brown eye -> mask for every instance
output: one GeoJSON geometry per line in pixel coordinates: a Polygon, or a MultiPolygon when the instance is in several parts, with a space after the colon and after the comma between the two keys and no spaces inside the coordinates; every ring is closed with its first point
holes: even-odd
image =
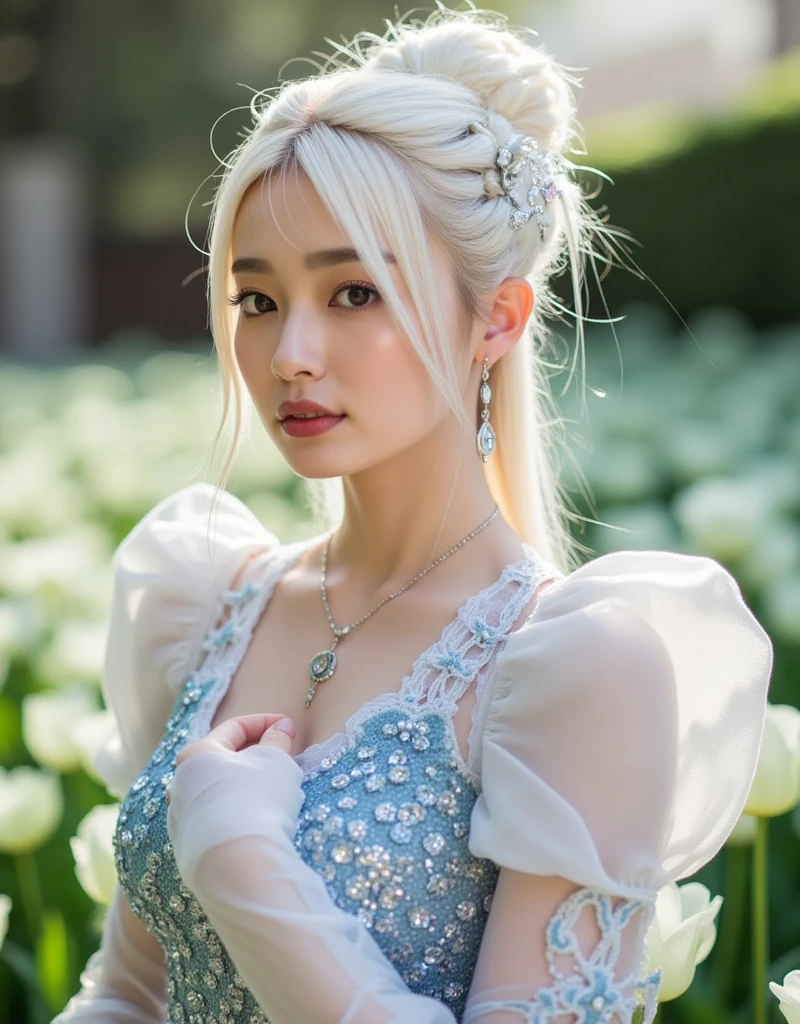
{"type": "Polygon", "coordinates": [[[272,301],[269,297],[259,292],[251,292],[243,297],[241,305],[246,315],[260,315],[270,311],[270,304],[272,301]]]}
{"type": "Polygon", "coordinates": [[[260,292],[243,289],[228,300],[231,305],[236,306],[241,306],[245,317],[259,316],[265,313],[271,312],[274,308],[274,304],[268,296],[260,292]]]}
{"type": "Polygon", "coordinates": [[[345,308],[361,308],[376,304],[368,301],[371,294],[378,300],[380,297],[376,289],[368,285],[359,283],[351,283],[342,287],[335,295],[340,296],[345,295],[347,301],[343,304],[345,308]]]}

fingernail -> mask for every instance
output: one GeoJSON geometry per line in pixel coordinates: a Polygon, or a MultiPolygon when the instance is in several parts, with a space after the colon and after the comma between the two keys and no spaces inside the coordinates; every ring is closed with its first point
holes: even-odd
{"type": "Polygon", "coordinates": [[[286,733],[293,738],[295,734],[295,727],[293,722],[289,717],[284,717],[272,726],[272,728],[282,731],[286,733]]]}

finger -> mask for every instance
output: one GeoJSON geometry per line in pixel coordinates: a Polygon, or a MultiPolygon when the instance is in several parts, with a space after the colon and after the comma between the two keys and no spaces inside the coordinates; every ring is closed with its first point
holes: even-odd
{"type": "Polygon", "coordinates": [[[202,742],[215,744],[233,751],[237,751],[258,742],[264,732],[277,721],[285,716],[275,714],[257,713],[248,715],[238,716],[222,722],[203,738],[202,742]]]}
{"type": "Polygon", "coordinates": [[[289,718],[284,716],[264,732],[259,741],[259,746],[274,746],[288,754],[291,754],[295,730],[294,722],[289,718]]]}

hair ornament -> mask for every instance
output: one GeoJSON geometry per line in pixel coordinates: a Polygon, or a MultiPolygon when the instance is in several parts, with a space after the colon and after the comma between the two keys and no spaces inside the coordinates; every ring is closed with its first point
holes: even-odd
{"type": "Polygon", "coordinates": [[[542,240],[552,218],[544,207],[562,195],[561,190],[556,187],[554,179],[561,169],[561,158],[555,153],[546,149],[532,136],[513,135],[499,148],[496,159],[505,196],[514,207],[509,223],[513,229],[520,229],[529,219],[536,218],[542,240]],[[527,191],[525,204],[520,199],[520,175],[526,166],[530,169],[531,184],[527,191]]]}

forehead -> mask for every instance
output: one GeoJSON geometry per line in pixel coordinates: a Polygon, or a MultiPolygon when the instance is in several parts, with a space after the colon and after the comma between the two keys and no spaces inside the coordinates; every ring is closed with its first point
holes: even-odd
{"type": "Polygon", "coordinates": [[[301,170],[284,170],[262,176],[248,187],[239,206],[234,224],[233,245],[235,254],[247,251],[251,254],[266,247],[279,248],[292,248],[303,251],[319,248],[347,245],[348,241],[310,181],[301,170]]]}

